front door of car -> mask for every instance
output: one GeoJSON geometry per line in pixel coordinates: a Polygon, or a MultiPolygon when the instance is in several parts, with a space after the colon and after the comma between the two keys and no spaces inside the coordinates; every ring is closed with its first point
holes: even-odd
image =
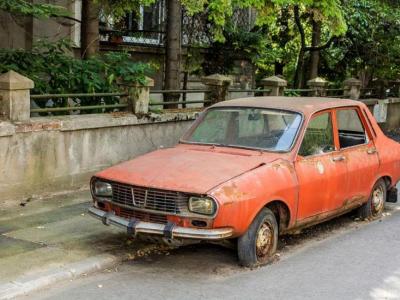
{"type": "Polygon", "coordinates": [[[376,175],[379,167],[379,157],[372,138],[372,135],[364,118],[359,109],[355,107],[346,107],[336,109],[336,116],[339,140],[340,151],[340,155],[345,158],[348,172],[348,179],[347,183],[348,197],[344,199],[345,203],[341,202],[337,203],[337,207],[345,205],[352,205],[352,202],[363,202],[368,198],[376,179],[376,175]]]}
{"type": "Polygon", "coordinates": [[[330,110],[321,112],[313,116],[307,127],[299,150],[295,165],[298,181],[299,196],[297,218],[298,221],[306,220],[324,213],[331,211],[338,199],[344,199],[346,195],[347,168],[344,159],[338,154],[337,147],[337,135],[334,134],[333,117],[333,112],[330,110]]]}

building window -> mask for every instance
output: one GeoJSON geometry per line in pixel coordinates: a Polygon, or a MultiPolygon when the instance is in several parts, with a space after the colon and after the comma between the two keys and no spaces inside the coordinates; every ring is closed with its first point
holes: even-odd
{"type": "Polygon", "coordinates": [[[111,18],[104,18],[99,22],[103,23],[103,27],[107,28],[106,30],[102,30],[102,34],[101,41],[112,41],[112,37],[120,36],[120,42],[126,43],[150,45],[162,45],[163,43],[165,18],[165,0],[160,0],[149,6],[141,6],[138,12],[132,12],[127,14],[123,19],[118,22],[114,22],[111,18]]]}

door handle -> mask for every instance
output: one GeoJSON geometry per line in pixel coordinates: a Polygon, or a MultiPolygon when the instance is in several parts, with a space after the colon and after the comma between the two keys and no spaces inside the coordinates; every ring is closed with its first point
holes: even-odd
{"type": "Polygon", "coordinates": [[[377,153],[377,150],[374,146],[373,148],[369,148],[367,151],[367,154],[372,154],[370,155],[377,153]]]}
{"type": "Polygon", "coordinates": [[[334,162],[338,162],[343,161],[346,159],[345,156],[336,156],[332,158],[333,163],[334,162]]]}

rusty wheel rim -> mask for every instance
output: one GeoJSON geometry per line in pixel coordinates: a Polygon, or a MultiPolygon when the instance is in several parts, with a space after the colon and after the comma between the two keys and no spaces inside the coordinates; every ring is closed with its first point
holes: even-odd
{"type": "Polygon", "coordinates": [[[265,221],[260,227],[257,234],[256,247],[256,254],[259,261],[265,261],[270,255],[273,245],[274,231],[272,225],[267,221],[265,221]]]}
{"type": "Polygon", "coordinates": [[[384,206],[384,191],[382,187],[383,186],[379,186],[375,188],[372,194],[372,212],[373,216],[375,216],[379,214],[383,210],[384,206]]]}

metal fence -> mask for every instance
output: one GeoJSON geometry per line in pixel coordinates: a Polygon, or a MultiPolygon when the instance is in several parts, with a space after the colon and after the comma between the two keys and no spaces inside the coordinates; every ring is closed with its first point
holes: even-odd
{"type": "Polygon", "coordinates": [[[124,30],[122,31],[118,30],[100,29],[100,42],[104,44],[132,44],[144,46],[160,47],[164,46],[165,38],[165,31],[143,30],[124,30]]]}
{"type": "Polygon", "coordinates": [[[378,98],[379,97],[378,93],[379,94],[376,88],[361,88],[361,98],[366,99],[378,98]]]}
{"type": "MultiPolygon", "coordinates": [[[[114,93],[93,93],[87,94],[83,93],[55,94],[31,95],[31,116],[71,115],[97,113],[107,113],[125,111],[129,108],[129,94],[126,92],[118,92],[114,93]]],[[[188,89],[184,90],[150,90],[149,111],[156,111],[172,109],[178,109],[193,108],[200,109],[212,103],[212,99],[208,99],[210,90],[205,89],[188,89]],[[173,101],[166,101],[163,99],[169,95],[172,96],[173,101]],[[158,95],[158,100],[153,97],[158,95]],[[198,95],[190,97],[187,95],[198,95]]],[[[227,98],[231,100],[236,92],[239,97],[244,97],[243,93],[248,96],[262,96],[271,92],[271,90],[263,88],[247,89],[229,88],[227,98]]],[[[283,95],[292,97],[301,96],[311,96],[315,91],[311,89],[285,89],[283,95]]],[[[326,89],[327,97],[339,98],[343,98],[344,89],[326,89]]]]}
{"type": "Polygon", "coordinates": [[[123,100],[129,95],[127,93],[121,92],[117,92],[115,93],[93,93],[89,94],[83,93],[57,94],[53,94],[31,95],[31,116],[50,115],[75,114],[113,112],[128,108],[128,102],[123,100]]]}
{"type": "MultiPolygon", "coordinates": [[[[154,47],[155,46],[164,46],[166,33],[167,13],[166,2],[163,0],[158,0],[148,7],[150,11],[142,11],[138,14],[133,13],[129,13],[123,18],[124,22],[119,22],[118,26],[104,23],[100,29],[100,43],[125,44],[154,47]]],[[[210,45],[214,42],[213,27],[209,20],[209,13],[207,10],[194,14],[190,13],[183,8],[181,21],[182,31],[181,41],[184,46],[201,46],[206,47],[210,45]]],[[[235,9],[232,15],[232,25],[245,31],[251,31],[254,26],[256,18],[255,12],[250,9],[235,9]]]]}
{"type": "Polygon", "coordinates": [[[190,89],[188,90],[154,90],[150,91],[150,95],[155,95],[157,94],[163,97],[167,95],[175,95],[178,100],[176,101],[157,101],[151,100],[149,104],[150,109],[164,109],[172,106],[178,106],[178,108],[186,108],[190,105],[197,104],[204,104],[201,106],[196,106],[201,108],[212,102],[212,101],[204,98],[206,97],[201,95],[204,94],[208,91],[201,89],[190,89]],[[200,94],[203,99],[201,100],[191,100],[187,99],[187,94],[200,94]]]}

